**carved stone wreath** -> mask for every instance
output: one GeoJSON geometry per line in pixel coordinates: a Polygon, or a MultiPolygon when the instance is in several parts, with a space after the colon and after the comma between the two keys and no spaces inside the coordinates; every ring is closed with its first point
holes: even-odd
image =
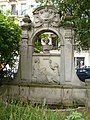
{"type": "Polygon", "coordinates": [[[39,11],[39,15],[42,20],[49,20],[53,18],[54,16],[54,11],[50,9],[44,8],[46,9],[43,9],[39,11]]]}
{"type": "Polygon", "coordinates": [[[57,27],[58,25],[59,27],[60,20],[60,16],[58,12],[56,12],[58,11],[52,8],[46,7],[44,7],[40,9],[35,11],[34,14],[34,27],[40,27],[41,25],[48,24],[51,26],[57,27]]]}

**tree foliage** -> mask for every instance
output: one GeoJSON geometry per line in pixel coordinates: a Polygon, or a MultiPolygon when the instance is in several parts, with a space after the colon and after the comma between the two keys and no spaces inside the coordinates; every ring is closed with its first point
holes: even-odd
{"type": "Polygon", "coordinates": [[[21,34],[21,30],[18,24],[15,23],[15,19],[9,16],[4,15],[1,11],[0,13],[0,72],[4,69],[7,64],[10,66],[12,66],[15,61],[15,56],[16,56],[18,55],[19,47],[20,38],[21,34]]]}
{"type": "MultiPolygon", "coordinates": [[[[61,14],[66,15],[71,15],[72,17],[73,18],[66,21],[74,22],[73,23],[75,27],[76,38],[77,38],[75,42],[77,42],[80,46],[82,49],[86,49],[90,48],[90,1],[88,0],[38,0],[36,1],[42,3],[39,5],[53,5],[57,8],[58,8],[61,13],[61,14]]],[[[65,20],[64,22],[66,22],[65,20]]]]}

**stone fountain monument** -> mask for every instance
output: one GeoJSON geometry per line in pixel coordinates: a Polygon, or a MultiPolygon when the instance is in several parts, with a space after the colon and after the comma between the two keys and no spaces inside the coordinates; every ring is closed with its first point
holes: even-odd
{"type": "Polygon", "coordinates": [[[32,23],[28,15],[26,15],[24,19],[23,18],[24,23],[22,27],[22,38],[20,50],[20,61],[18,73],[14,81],[10,82],[6,84],[7,88],[5,95],[7,95],[8,99],[14,98],[16,99],[18,98],[22,100],[28,100],[32,102],[33,103],[40,103],[51,104],[55,104],[67,106],[75,104],[85,104],[85,97],[86,91],[84,83],[81,82],[78,78],[75,72],[74,65],[74,46],[75,48],[74,41],[74,28],[72,24],[70,22],[68,25],[64,25],[63,22],[64,16],[58,13],[60,12],[52,6],[44,6],[42,7],[38,7],[33,13],[34,20],[32,23]],[[37,35],[43,32],[47,32],[47,31],[53,33],[57,35],[61,42],[60,47],[60,52],[58,53],[51,53],[50,51],[51,49],[47,41],[45,46],[43,46],[43,50],[42,53],[34,53],[34,43],[36,39],[37,35]]]}

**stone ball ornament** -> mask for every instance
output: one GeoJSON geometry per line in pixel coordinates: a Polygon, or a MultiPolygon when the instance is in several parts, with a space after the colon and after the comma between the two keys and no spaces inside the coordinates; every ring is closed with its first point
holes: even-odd
{"type": "Polygon", "coordinates": [[[23,19],[23,22],[27,23],[31,23],[31,21],[29,15],[25,15],[23,19]]]}

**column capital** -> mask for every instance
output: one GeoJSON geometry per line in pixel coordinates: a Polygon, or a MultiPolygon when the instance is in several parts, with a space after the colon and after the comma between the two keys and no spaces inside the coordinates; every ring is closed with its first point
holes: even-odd
{"type": "Polygon", "coordinates": [[[22,27],[23,30],[27,30],[31,29],[31,25],[32,21],[31,21],[29,16],[27,15],[25,15],[23,19],[22,19],[24,23],[21,27],[22,27]]]}

